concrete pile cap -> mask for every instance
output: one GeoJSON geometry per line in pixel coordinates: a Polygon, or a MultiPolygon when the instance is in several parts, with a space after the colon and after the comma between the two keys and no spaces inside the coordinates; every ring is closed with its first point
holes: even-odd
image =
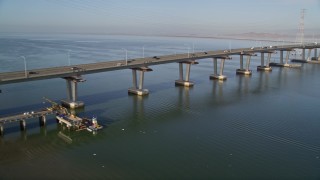
{"type": "Polygon", "coordinates": [[[257,56],[255,53],[242,51],[241,53],[240,51],[240,55],[253,56],[257,56]]]}
{"type": "Polygon", "coordinates": [[[232,59],[232,57],[225,55],[227,56],[222,56],[224,55],[220,56],[215,56],[212,58],[224,59],[228,59],[228,60],[232,59]]]}
{"type": "Polygon", "coordinates": [[[199,62],[197,62],[194,60],[185,60],[187,61],[182,61],[178,63],[192,64],[199,64],[199,62]]]}
{"type": "Polygon", "coordinates": [[[70,80],[78,82],[82,82],[87,81],[81,76],[72,76],[68,77],[64,77],[64,79],[70,80]]]}
{"type": "Polygon", "coordinates": [[[146,72],[153,71],[151,68],[147,67],[136,67],[131,69],[135,70],[142,71],[146,72]]]}
{"type": "Polygon", "coordinates": [[[255,52],[266,53],[275,53],[277,51],[273,50],[259,50],[255,52]]]}
{"type": "Polygon", "coordinates": [[[277,50],[282,51],[293,51],[294,49],[298,49],[296,48],[281,48],[277,50]]]}

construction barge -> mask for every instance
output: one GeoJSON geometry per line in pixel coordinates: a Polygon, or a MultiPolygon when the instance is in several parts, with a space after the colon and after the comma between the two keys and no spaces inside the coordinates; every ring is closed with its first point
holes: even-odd
{"type": "Polygon", "coordinates": [[[95,132],[103,128],[103,126],[99,125],[97,119],[98,118],[93,117],[92,119],[86,118],[81,118],[77,116],[70,114],[60,114],[56,116],[57,122],[61,124],[65,124],[66,125],[68,129],[73,129],[77,131],[86,130],[87,130],[90,132],[95,132]]]}

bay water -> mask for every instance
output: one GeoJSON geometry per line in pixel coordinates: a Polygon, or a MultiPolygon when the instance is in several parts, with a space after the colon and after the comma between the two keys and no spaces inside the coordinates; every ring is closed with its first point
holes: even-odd
{"type": "MultiPolygon", "coordinates": [[[[40,129],[38,119],[27,120],[27,131],[22,133],[19,129],[19,123],[4,124],[5,134],[0,140],[0,179],[190,179],[320,179],[320,80],[320,64],[302,64],[302,68],[273,68],[272,72],[258,72],[255,67],[260,65],[260,54],[253,58],[250,67],[253,71],[252,76],[237,76],[235,71],[239,66],[239,56],[233,56],[232,60],[226,61],[224,73],[229,79],[223,82],[210,80],[209,76],[213,73],[212,59],[199,60],[199,64],[191,67],[191,79],[196,85],[190,88],[175,86],[174,81],[179,78],[178,63],[149,66],[154,70],[145,74],[144,87],[150,91],[149,96],[141,97],[128,95],[127,89],[132,86],[131,70],[124,70],[85,75],[86,82],[78,83],[79,99],[85,102],[85,108],[78,111],[79,116],[96,117],[105,128],[94,135],[86,131],[80,132],[71,131],[57,124],[54,116],[47,116],[47,126],[40,129]]],[[[97,35],[0,35],[0,72],[24,71],[24,62],[22,56],[26,57],[27,70],[40,68],[81,64],[125,59],[125,49],[129,59],[182,53],[256,46],[278,45],[278,42],[259,42],[255,41],[205,38],[97,35]]],[[[0,117],[36,110],[51,106],[43,97],[51,99],[57,102],[66,98],[66,84],[64,79],[50,79],[13,84],[0,85],[0,117]]],[[[274,54],[271,61],[279,62],[279,54],[274,54]]]]}

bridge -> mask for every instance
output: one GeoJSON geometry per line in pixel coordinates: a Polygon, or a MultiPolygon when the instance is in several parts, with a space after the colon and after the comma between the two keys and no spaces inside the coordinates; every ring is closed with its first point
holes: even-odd
{"type": "Polygon", "coordinates": [[[0,135],[1,137],[4,133],[4,129],[3,125],[7,123],[18,122],[20,122],[20,130],[22,131],[26,130],[26,120],[35,118],[39,118],[39,123],[40,127],[42,127],[46,125],[46,116],[54,114],[69,114],[68,110],[64,107],[51,100],[44,97],[45,100],[52,104],[52,106],[50,107],[44,108],[40,110],[37,111],[25,112],[22,114],[18,114],[5,117],[0,117],[0,135]]]}
{"type": "Polygon", "coordinates": [[[49,115],[58,113],[60,111],[49,109],[43,109],[35,112],[26,112],[22,114],[12,115],[13,116],[4,117],[0,118],[0,135],[1,137],[4,133],[4,129],[3,124],[14,122],[20,122],[20,130],[23,131],[26,129],[26,120],[34,118],[39,118],[39,123],[41,127],[46,125],[46,116],[49,115]]]}
{"type": "Polygon", "coordinates": [[[236,71],[237,74],[247,75],[251,75],[250,65],[251,57],[259,53],[261,54],[261,65],[257,67],[257,70],[262,71],[270,71],[273,69],[269,66],[291,67],[295,67],[299,65],[289,64],[289,58],[290,52],[296,49],[302,49],[302,59],[292,61],[307,63],[320,63],[320,55],[318,56],[317,50],[320,46],[316,43],[311,43],[309,44],[298,44],[278,46],[244,48],[201,52],[179,54],[149,57],[144,58],[128,59],[86,64],[82,64],[71,66],[56,67],[12,72],[6,72],[0,73],[0,84],[6,84],[23,82],[56,78],[63,78],[66,80],[67,88],[67,99],[62,101],[63,104],[72,108],[76,108],[84,106],[84,103],[77,100],[77,86],[79,82],[84,82],[83,75],[102,72],[128,69],[132,69],[132,78],[133,86],[127,90],[130,93],[138,95],[145,95],[149,93],[148,89],[144,89],[144,73],[153,70],[148,66],[158,65],[168,63],[179,63],[179,79],[175,81],[175,85],[188,86],[193,86],[194,84],[190,79],[191,65],[198,64],[197,60],[212,58],[213,60],[213,73],[209,78],[216,80],[226,80],[227,77],[223,75],[225,60],[233,59],[229,56],[237,55],[240,56],[240,67],[236,71]],[[280,63],[270,63],[271,55],[278,51],[280,52],[280,63]],[[139,82],[138,84],[137,71],[140,72],[139,82]],[[218,60],[220,60],[220,67],[218,73],[218,60]],[[314,55],[312,58],[311,51],[314,50],[314,55]],[[265,54],[267,54],[267,62],[265,62],[265,54]],[[307,59],[305,51],[308,50],[307,59]],[[284,52],[286,52],[286,58],[284,58],[284,52]],[[184,73],[184,65],[187,67],[184,73]],[[246,60],[244,64],[244,57],[246,57],[246,60]]]}

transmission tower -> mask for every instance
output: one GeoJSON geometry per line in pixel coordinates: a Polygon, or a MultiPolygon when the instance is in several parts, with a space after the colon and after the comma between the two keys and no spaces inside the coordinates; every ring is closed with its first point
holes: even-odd
{"type": "Polygon", "coordinates": [[[304,24],[304,18],[306,13],[306,9],[301,9],[300,21],[299,26],[299,40],[301,44],[304,44],[304,29],[305,31],[304,24]]]}

